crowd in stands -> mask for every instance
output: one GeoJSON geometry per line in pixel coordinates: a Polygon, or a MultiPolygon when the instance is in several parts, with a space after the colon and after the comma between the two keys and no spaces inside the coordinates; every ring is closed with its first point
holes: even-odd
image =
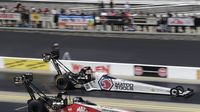
{"type": "MultiPolygon", "coordinates": [[[[105,7],[103,1],[99,3],[99,10],[94,11],[89,13],[87,12],[81,11],[83,10],[66,9],[60,8],[62,9],[55,8],[49,9],[48,7],[44,8],[41,9],[41,8],[32,7],[26,8],[26,6],[19,2],[13,7],[4,6],[0,6],[0,13],[21,13],[21,18],[23,22],[27,24],[30,23],[30,14],[35,13],[47,15],[53,15],[55,16],[54,21],[56,24],[57,26],[58,19],[58,15],[76,15],[81,16],[90,15],[94,16],[94,19],[97,16],[108,16],[112,18],[109,19],[116,19],[112,17],[123,17],[124,20],[122,21],[126,24],[123,25],[130,26],[128,27],[135,26],[133,21],[137,19],[133,18],[134,17],[141,17],[156,18],[157,20],[156,30],[160,32],[171,32],[171,27],[169,27],[168,22],[168,18],[178,17],[182,17],[193,18],[194,20],[194,25],[190,26],[192,29],[197,30],[197,26],[198,28],[200,25],[200,21],[197,15],[189,16],[191,15],[182,15],[168,12],[164,14],[152,14],[140,12],[137,12],[137,13],[131,10],[130,11],[131,6],[127,1],[124,5],[124,9],[122,10],[115,10],[113,0],[110,0],[109,8],[111,9],[107,10],[104,10],[105,7]]],[[[147,31],[148,29],[149,31],[148,26],[152,26],[150,25],[141,23],[137,25],[141,27],[140,30],[143,31],[147,26],[147,31]]],[[[180,26],[172,26],[175,28],[175,32],[180,32],[179,29],[180,26]]],[[[181,32],[185,32],[185,30],[187,26],[181,26],[181,32]]],[[[125,27],[121,25],[120,23],[120,27],[125,27]]],[[[124,28],[119,29],[122,30],[124,30],[124,28]]],[[[109,25],[111,24],[112,26],[112,23],[109,23],[109,25]]]]}
{"type": "MultiPolygon", "coordinates": [[[[0,5],[0,12],[10,12],[25,13],[31,13],[36,12],[42,14],[58,14],[73,15],[90,15],[93,13],[89,13],[85,14],[86,13],[78,9],[77,10],[71,9],[66,9],[60,8],[62,9],[55,8],[51,9],[47,8],[48,7],[42,9],[40,8],[32,7],[28,8],[27,9],[25,5],[23,5],[23,3],[18,2],[15,7],[9,7],[5,5],[3,6],[0,5]]],[[[120,13],[123,11],[118,11],[110,10],[112,11],[108,12],[109,14],[114,15],[112,14],[117,15],[115,14],[120,13]]],[[[99,5],[100,10],[101,9],[105,8],[104,5],[104,4],[102,1],[99,5]]],[[[129,9],[130,7],[131,6],[127,3],[124,5],[125,9],[129,9]]],[[[112,0],[111,1],[110,8],[114,8],[112,0]]]]}

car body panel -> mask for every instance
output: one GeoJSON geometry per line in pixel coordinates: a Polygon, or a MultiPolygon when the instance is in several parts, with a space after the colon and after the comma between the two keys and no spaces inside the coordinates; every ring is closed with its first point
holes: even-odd
{"type": "MultiPolygon", "coordinates": [[[[96,79],[85,84],[84,85],[85,90],[88,91],[98,90],[111,91],[128,92],[148,93],[152,94],[156,94],[171,95],[170,91],[171,91],[172,88],[165,87],[153,85],[139,82],[125,80],[121,79],[117,79],[109,76],[107,75],[99,75],[101,76],[96,76],[96,79]]],[[[183,96],[189,94],[191,91],[188,90],[183,92],[179,91],[181,93],[178,95],[183,96]]]]}

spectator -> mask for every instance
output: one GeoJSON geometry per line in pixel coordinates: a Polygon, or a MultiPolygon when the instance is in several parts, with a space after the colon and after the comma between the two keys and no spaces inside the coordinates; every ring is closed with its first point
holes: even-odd
{"type": "Polygon", "coordinates": [[[100,10],[101,12],[104,11],[104,7],[105,9],[104,4],[103,0],[102,0],[99,5],[100,10]]]}
{"type": "Polygon", "coordinates": [[[169,18],[173,16],[169,11],[167,14],[169,18]]]}
{"type": "Polygon", "coordinates": [[[82,16],[85,16],[86,15],[82,10],[80,15],[82,16]]]}
{"type": "MultiPolygon", "coordinates": [[[[55,8],[53,9],[49,9],[48,7],[43,9],[39,9],[35,7],[31,7],[30,9],[27,9],[22,3],[18,2],[17,3],[14,7],[11,8],[12,10],[9,9],[10,7],[7,8],[7,6],[1,5],[0,8],[0,12],[5,12],[3,13],[9,12],[13,12],[20,13],[21,15],[21,21],[17,23],[30,24],[30,25],[33,23],[29,22],[30,17],[30,13],[35,13],[39,15],[37,16],[37,15],[35,16],[41,18],[39,17],[45,16],[43,15],[41,16],[40,14],[51,14],[55,15],[54,17],[54,21],[57,25],[59,16],[58,14],[71,15],[79,15],[83,16],[88,15],[94,15],[94,18],[101,14],[105,16],[123,16],[124,18],[125,23],[130,26],[132,22],[130,21],[133,21],[132,15],[130,12],[131,5],[129,4],[128,0],[124,3],[124,6],[125,10],[112,10],[114,7],[114,0],[108,0],[110,1],[109,4],[108,4],[111,10],[105,11],[105,7],[104,0],[100,0],[100,1],[98,4],[100,11],[99,11],[94,14],[88,11],[84,12],[79,10],[74,9],[74,8],[70,10],[61,8],[60,11],[55,8]]],[[[197,29],[200,25],[200,19],[197,17],[193,15],[188,15],[187,13],[180,14],[179,12],[178,16],[179,18],[182,17],[183,14],[185,15],[184,18],[188,18],[191,16],[194,20],[194,26],[190,26],[186,27],[186,26],[175,25],[172,27],[175,32],[185,32],[186,30],[186,28],[190,27],[194,32],[192,33],[197,33],[197,29]]],[[[175,15],[175,12],[172,13],[167,11],[167,13],[162,17],[156,17],[159,19],[158,22],[159,26],[161,27],[160,31],[162,32],[166,32],[171,31],[171,29],[168,25],[167,22],[168,18],[172,17],[176,17],[174,18],[178,17],[173,15],[175,15]]],[[[149,15],[144,15],[144,13],[136,13],[135,11],[134,15],[136,16],[140,16],[141,18],[147,18],[151,16],[149,15]]],[[[138,25],[139,27],[140,25],[142,30],[144,28],[149,25],[146,24],[138,25]]],[[[11,24],[12,20],[5,20],[3,21],[7,21],[11,24]]],[[[46,15],[47,18],[50,16],[46,15]]],[[[106,24],[106,22],[103,23],[106,24]]],[[[15,19],[14,22],[16,21],[15,19]]],[[[145,19],[144,20],[145,23],[145,19]]]]}
{"type": "Polygon", "coordinates": [[[31,7],[31,13],[32,13],[36,12],[36,8],[35,7],[31,7]]]}
{"type": "Polygon", "coordinates": [[[71,15],[76,15],[74,10],[70,9],[68,14],[71,15]]]}
{"type": "Polygon", "coordinates": [[[76,12],[75,10],[75,15],[81,15],[81,11],[77,10],[76,12]]]}
{"type": "Polygon", "coordinates": [[[26,8],[25,6],[20,7],[22,8],[21,12],[21,16],[22,22],[23,25],[28,24],[29,20],[29,12],[26,8]]]}
{"type": "Polygon", "coordinates": [[[39,8],[36,12],[40,14],[43,13],[42,9],[39,8]]]}
{"type": "Polygon", "coordinates": [[[4,12],[8,12],[9,11],[7,5],[5,5],[4,8],[5,9],[4,12]]]}
{"type": "Polygon", "coordinates": [[[124,5],[124,7],[126,11],[130,10],[130,7],[129,2],[126,2],[124,5]]]}
{"type": "Polygon", "coordinates": [[[110,3],[109,3],[111,11],[114,7],[114,5],[113,0],[110,0],[110,3]]]}
{"type": "Polygon", "coordinates": [[[50,12],[48,8],[45,8],[43,11],[44,14],[49,14],[49,12],[50,12]]]}
{"type": "Polygon", "coordinates": [[[196,16],[192,16],[192,17],[194,21],[194,26],[191,27],[192,31],[192,33],[197,33],[198,18],[196,16]]]}
{"type": "MultiPolygon", "coordinates": [[[[195,19],[194,23],[198,29],[199,26],[200,28],[200,19],[197,15],[196,17],[196,21],[195,19]]],[[[198,32],[198,31],[197,30],[197,32],[198,32]]]]}
{"type": "Polygon", "coordinates": [[[51,10],[51,14],[56,15],[54,14],[58,14],[57,9],[55,8],[51,10]]]}
{"type": "Polygon", "coordinates": [[[6,13],[4,12],[6,12],[6,8],[2,7],[0,10],[0,12],[6,13]]]}
{"type": "Polygon", "coordinates": [[[61,8],[60,10],[60,14],[65,15],[65,9],[61,8]]]}
{"type": "Polygon", "coordinates": [[[162,16],[160,19],[159,23],[160,27],[160,32],[167,32],[167,17],[162,16]]]}
{"type": "Polygon", "coordinates": [[[19,2],[18,2],[15,8],[16,8],[15,12],[20,12],[21,8],[22,8],[22,4],[19,2]]]}
{"type": "Polygon", "coordinates": [[[54,20],[53,18],[56,28],[58,27],[58,22],[59,14],[58,13],[54,15],[54,20]]]}
{"type": "Polygon", "coordinates": [[[107,14],[110,16],[116,16],[118,14],[113,10],[112,10],[107,14]]]}

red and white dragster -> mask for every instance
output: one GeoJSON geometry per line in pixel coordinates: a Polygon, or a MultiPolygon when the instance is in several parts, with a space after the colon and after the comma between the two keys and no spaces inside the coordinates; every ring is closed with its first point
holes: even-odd
{"type": "Polygon", "coordinates": [[[48,96],[45,94],[38,88],[32,83],[33,79],[33,77],[32,73],[28,73],[21,76],[17,77],[14,78],[14,83],[17,85],[24,85],[31,98],[27,101],[28,107],[28,112],[128,112],[128,111],[106,107],[100,106],[96,104],[86,100],[80,97],[74,97],[73,100],[70,100],[69,95],[65,92],[58,93],[57,96],[48,96]]]}
{"type": "Polygon", "coordinates": [[[102,91],[102,90],[107,91],[126,92],[137,92],[142,93],[159,94],[175,96],[189,96],[193,94],[193,90],[189,88],[186,90],[181,86],[179,86],[172,88],[165,87],[148,84],[139,82],[131,81],[120,79],[115,78],[108,75],[103,74],[93,75],[91,67],[85,67],[81,69],[79,73],[74,73],[71,71],[63,64],[58,60],[58,55],[52,51],[53,52],[43,54],[43,61],[46,62],[52,62],[52,63],[55,68],[57,72],[57,75],[55,76],[55,80],[57,88],[61,90],[64,90],[72,88],[83,88],[87,91],[97,90],[102,91]],[[62,72],[65,71],[65,73],[62,72]]]}
{"type": "Polygon", "coordinates": [[[74,103],[73,104],[68,106],[61,110],[63,111],[60,112],[128,112],[128,111],[117,109],[112,108],[108,107],[99,106],[95,104],[88,101],[84,101],[81,97],[77,97],[73,98],[74,103]],[[79,101],[76,101],[77,100],[79,101]],[[74,111],[75,110],[77,111],[74,111]]]}

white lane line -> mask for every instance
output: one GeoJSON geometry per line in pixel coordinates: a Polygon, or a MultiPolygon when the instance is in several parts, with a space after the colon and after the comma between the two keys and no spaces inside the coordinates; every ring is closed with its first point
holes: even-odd
{"type": "Polygon", "coordinates": [[[28,106],[27,105],[25,106],[14,109],[16,111],[17,111],[27,108],[28,106]]]}

